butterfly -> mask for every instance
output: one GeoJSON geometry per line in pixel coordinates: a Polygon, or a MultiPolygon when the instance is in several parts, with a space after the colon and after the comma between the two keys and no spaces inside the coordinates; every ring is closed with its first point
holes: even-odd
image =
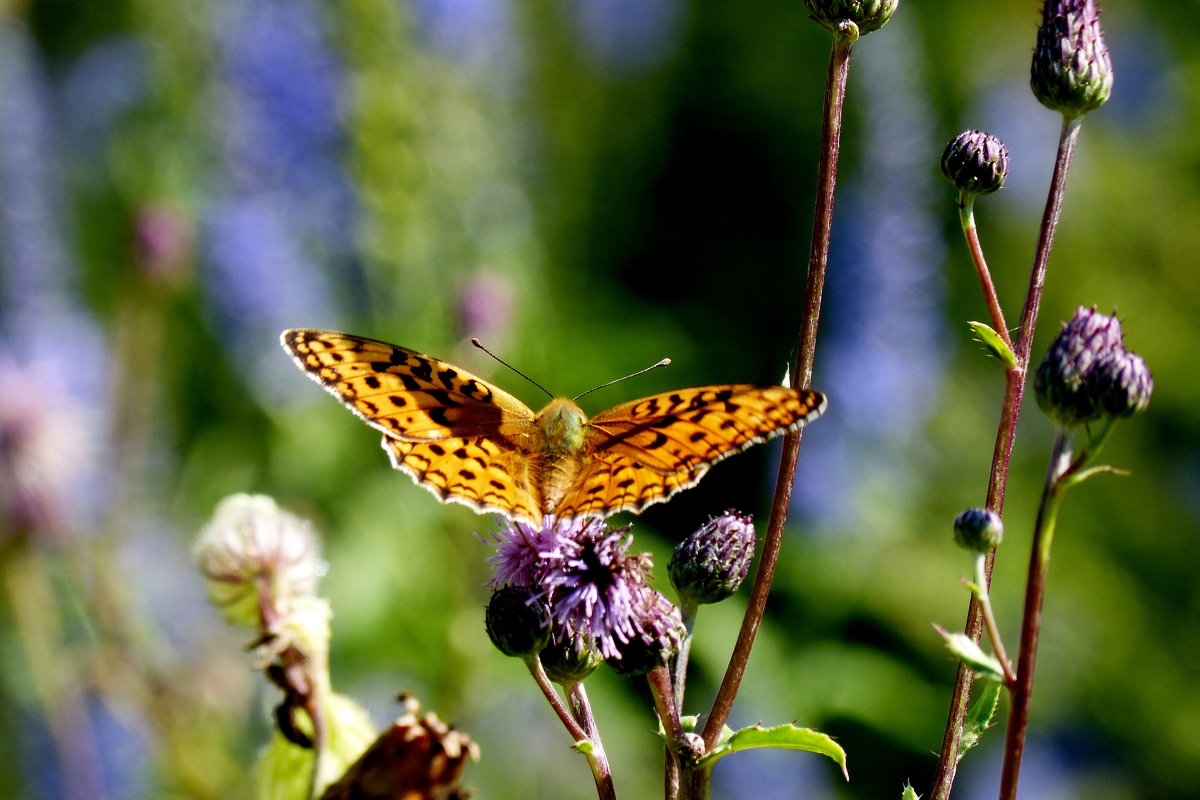
{"type": "Polygon", "coordinates": [[[382,341],[331,331],[294,329],[283,332],[280,342],[299,367],[368,424],[383,433],[382,444],[395,468],[402,470],[444,502],[459,502],[481,513],[496,513],[540,525],[547,514],[559,519],[589,516],[602,518],[621,511],[638,512],[696,484],[715,462],[784,432],[802,427],[825,412],[827,400],[822,393],[776,385],[734,384],[697,387],[662,393],[618,405],[589,419],[573,400],[558,397],[537,413],[509,393],[442,360],[382,341]]]}

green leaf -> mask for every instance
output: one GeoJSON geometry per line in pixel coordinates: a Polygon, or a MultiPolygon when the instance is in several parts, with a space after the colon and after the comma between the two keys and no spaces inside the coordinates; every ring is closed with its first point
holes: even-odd
{"type": "Polygon", "coordinates": [[[963,633],[959,632],[951,633],[935,625],[936,629],[942,637],[947,647],[960,661],[968,666],[978,675],[997,682],[1003,682],[1003,670],[998,660],[994,657],[985,653],[977,643],[963,633]]]}
{"type": "Polygon", "coordinates": [[[573,744],[572,748],[584,755],[591,754],[594,750],[594,745],[592,741],[587,739],[581,739],[573,744]]]}
{"type": "Polygon", "coordinates": [[[826,755],[835,761],[840,767],[844,777],[848,780],[845,751],[829,736],[814,730],[787,724],[767,728],[757,725],[741,729],[726,738],[700,760],[700,765],[709,768],[719,759],[733,752],[754,748],[764,747],[801,750],[826,755]]]}
{"type": "Polygon", "coordinates": [[[1001,683],[986,678],[975,685],[978,693],[972,702],[963,725],[958,757],[960,761],[966,751],[977,744],[986,730],[990,727],[999,702],[1001,691],[1003,687],[1001,683]]]}
{"type": "Polygon", "coordinates": [[[975,335],[975,339],[984,345],[988,352],[1002,362],[1007,370],[1017,366],[1017,360],[1009,345],[1004,340],[992,327],[984,323],[971,320],[968,324],[975,335]]]}
{"type": "Polygon", "coordinates": [[[902,800],[920,800],[920,796],[909,783],[906,783],[902,791],[902,800]]]}

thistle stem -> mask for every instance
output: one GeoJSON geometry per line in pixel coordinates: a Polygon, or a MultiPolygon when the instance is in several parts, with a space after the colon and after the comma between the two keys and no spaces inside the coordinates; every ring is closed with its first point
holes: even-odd
{"type": "Polygon", "coordinates": [[[656,711],[663,729],[666,744],[665,751],[666,762],[664,795],[667,800],[672,800],[678,795],[680,774],[678,758],[676,754],[683,732],[677,708],[677,702],[672,685],[672,675],[665,666],[658,666],[646,675],[655,705],[656,711]]]}
{"type": "MultiPolygon", "coordinates": [[[[1003,511],[1009,466],[1025,385],[1034,332],[1044,286],[1048,260],[1061,210],[1068,172],[1080,129],[1081,119],[1064,117],[1054,169],[1050,185],[1024,305],[1015,350],[1017,366],[1006,371],[1005,391],[994,451],[985,507],[998,513],[1003,511]]],[[[930,800],[949,800],[959,758],[963,723],[968,712],[972,673],[967,666],[960,663],[952,692],[949,712],[930,800]]],[[[965,633],[975,641],[979,641],[983,626],[982,613],[978,602],[973,596],[969,605],[965,633]]],[[[985,568],[986,583],[989,587],[995,555],[994,549],[987,557],[985,568]]]]}
{"type": "Polygon", "coordinates": [[[1069,438],[1060,429],[1056,434],[1053,451],[1036,520],[1027,581],[1016,682],[1011,693],[1011,707],[1001,777],[1000,800],[1015,800],[1028,723],[1029,709],[1033,686],[1033,676],[1051,546],[1058,513],[1065,488],[1062,479],[1070,466],[1071,450],[1069,438]]]}
{"type": "Polygon", "coordinates": [[[679,651],[673,660],[672,685],[676,714],[682,714],[683,697],[686,684],[686,675],[698,607],[695,603],[685,603],[680,606],[681,615],[685,630],[685,634],[681,642],[679,651]]]}
{"type": "MultiPolygon", "coordinates": [[[[577,737],[576,742],[586,741],[590,746],[582,751],[586,758],[593,775],[599,800],[617,800],[610,768],[590,706],[585,688],[581,682],[577,681],[564,686],[570,706],[570,716],[575,724],[567,726],[569,731],[579,730],[583,735],[577,737]]],[[[536,661],[538,670],[546,677],[539,661],[536,661]]],[[[550,687],[551,693],[558,702],[558,694],[550,687]]],[[[549,681],[547,677],[545,686],[549,687],[549,681]]]]}
{"type": "MultiPolygon", "coordinates": [[[[801,327],[793,372],[793,385],[803,388],[810,385],[815,357],[815,348],[831,230],[844,101],[853,39],[835,34],[827,74],[821,141],[821,157],[817,179],[818,185],[801,327]]],[[[729,717],[765,607],[782,542],[783,530],[789,507],[802,431],[786,434],[769,523],[747,610],[726,672],[703,730],[705,749],[712,748],[729,717]]]]}
{"type": "Polygon", "coordinates": [[[526,665],[539,688],[571,736],[577,741],[582,741],[589,738],[589,734],[563,702],[553,687],[539,659],[535,656],[526,660],[526,665]]]}
{"type": "Polygon", "coordinates": [[[1007,346],[1011,349],[1013,345],[996,291],[978,236],[973,213],[974,195],[961,196],[959,203],[960,219],[970,255],[975,266],[993,327],[1007,346]]]}

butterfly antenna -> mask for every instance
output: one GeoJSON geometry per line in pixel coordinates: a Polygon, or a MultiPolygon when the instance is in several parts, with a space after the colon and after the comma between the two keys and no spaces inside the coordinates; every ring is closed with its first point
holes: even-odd
{"type": "Polygon", "coordinates": [[[493,353],[480,342],[478,338],[472,338],[471,343],[476,347],[482,350],[502,365],[508,368],[529,382],[552,398],[555,396],[534,380],[493,353]]]}
{"type": "Polygon", "coordinates": [[[620,382],[643,374],[656,368],[669,365],[671,362],[671,358],[664,358],[655,364],[620,378],[605,383],[588,390],[571,399],[575,401],[593,392],[620,382]]]}

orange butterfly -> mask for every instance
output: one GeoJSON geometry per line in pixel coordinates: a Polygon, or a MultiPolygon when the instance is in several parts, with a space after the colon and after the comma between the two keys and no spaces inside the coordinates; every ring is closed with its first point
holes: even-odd
{"type": "Polygon", "coordinates": [[[481,513],[494,512],[540,524],[544,515],[605,517],[620,511],[638,512],[696,484],[714,462],[787,431],[798,429],[825,412],[827,398],[819,392],[772,385],[736,384],[680,389],[621,404],[589,419],[572,399],[556,398],[537,414],[518,399],[487,382],[441,360],[381,341],[335,332],[293,328],[282,333],[281,342],[300,368],[371,426],[381,431],[391,462],[445,502],[460,502],[481,513]]]}

